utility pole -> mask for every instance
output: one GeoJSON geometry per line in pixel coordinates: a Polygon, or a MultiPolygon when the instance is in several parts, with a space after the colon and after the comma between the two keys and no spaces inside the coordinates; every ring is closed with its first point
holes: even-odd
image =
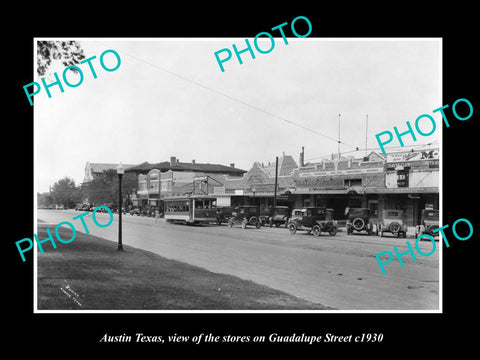
{"type": "Polygon", "coordinates": [[[278,174],[278,155],[276,158],[275,175],[274,195],[273,204],[273,210],[272,217],[275,216],[276,201],[277,193],[278,174]]]}
{"type": "Polygon", "coordinates": [[[338,144],[338,161],[340,161],[340,120],[341,114],[339,114],[338,117],[338,142],[337,140],[338,144]]]}
{"type": "Polygon", "coordinates": [[[367,147],[368,131],[368,113],[366,116],[366,125],[365,142],[365,158],[367,155],[367,147]]]}

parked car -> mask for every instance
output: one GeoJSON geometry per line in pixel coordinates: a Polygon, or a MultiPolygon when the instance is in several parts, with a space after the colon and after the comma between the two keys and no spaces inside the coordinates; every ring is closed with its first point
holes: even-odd
{"type": "Polygon", "coordinates": [[[370,221],[370,209],[366,208],[350,208],[348,214],[346,226],[347,228],[347,235],[352,234],[355,230],[356,232],[365,231],[370,236],[373,230],[373,225],[370,221]]]}
{"type": "Polygon", "coordinates": [[[229,220],[232,216],[233,211],[234,213],[234,207],[219,207],[216,212],[217,224],[220,225],[223,223],[228,223],[229,220]]]}
{"type": "Polygon", "coordinates": [[[288,228],[291,234],[295,234],[299,230],[307,231],[315,236],[320,236],[321,232],[328,232],[332,236],[336,235],[338,228],[337,222],[333,218],[334,210],[323,207],[308,207],[302,210],[301,209],[301,214],[295,214],[295,217],[291,218],[288,224],[288,228]]]}
{"type": "Polygon", "coordinates": [[[439,210],[429,209],[423,209],[421,213],[421,224],[416,226],[416,231],[415,238],[422,234],[427,234],[431,236],[438,235],[438,233],[433,233],[434,230],[438,229],[439,225],[439,210]]]}
{"type": "Polygon", "coordinates": [[[287,227],[290,216],[289,215],[289,208],[286,206],[276,206],[275,208],[275,212],[274,214],[272,213],[268,220],[270,227],[274,226],[276,227],[280,227],[280,225],[285,225],[285,227],[287,227]]]}
{"type": "Polygon", "coordinates": [[[90,206],[86,204],[77,204],[74,209],[77,211],[90,211],[90,206]]]}
{"type": "Polygon", "coordinates": [[[131,214],[129,215],[135,215],[140,216],[140,212],[141,212],[139,208],[137,207],[133,207],[135,208],[130,209],[129,213],[131,214]]]}
{"type": "Polygon", "coordinates": [[[258,206],[252,205],[242,205],[244,206],[239,206],[234,209],[231,216],[228,221],[228,225],[231,227],[237,223],[241,223],[242,228],[245,229],[249,225],[254,226],[259,229],[261,226],[259,219],[260,212],[258,206]]]}
{"type": "Polygon", "coordinates": [[[383,209],[383,218],[379,225],[378,230],[383,238],[385,232],[389,232],[399,237],[401,236],[405,239],[407,231],[407,226],[404,222],[404,213],[402,210],[390,209],[383,209]]]}
{"type": "Polygon", "coordinates": [[[306,209],[293,209],[290,217],[289,222],[293,221],[294,219],[301,218],[304,214],[306,211],[306,209]]]}

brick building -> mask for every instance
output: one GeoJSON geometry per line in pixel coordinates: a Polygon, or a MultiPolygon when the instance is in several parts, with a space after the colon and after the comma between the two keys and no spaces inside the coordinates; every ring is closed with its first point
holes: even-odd
{"type": "Polygon", "coordinates": [[[246,171],[235,167],[233,163],[228,166],[219,164],[201,163],[197,163],[194,159],[190,162],[181,162],[175,157],[171,157],[169,161],[151,164],[147,162],[126,169],[125,172],[135,173],[138,177],[138,187],[136,197],[132,198],[133,205],[145,208],[158,207],[160,198],[164,196],[181,195],[201,191],[202,182],[195,179],[202,178],[208,179],[209,176],[227,175],[231,177],[241,177],[246,171]]]}
{"type": "MultiPolygon", "coordinates": [[[[345,211],[347,207],[362,207],[371,209],[373,224],[381,220],[383,209],[400,209],[405,211],[407,225],[412,226],[419,223],[422,209],[426,207],[439,209],[439,149],[429,150],[392,153],[384,156],[372,151],[368,156],[360,158],[332,156],[315,163],[304,164],[302,151],[298,165],[290,155],[283,154],[278,160],[277,205],[287,206],[291,209],[312,206],[325,206],[334,209],[336,220],[346,220],[345,211]]],[[[275,187],[275,162],[264,165],[256,161],[250,170],[246,171],[235,168],[232,163],[230,167],[213,164],[181,163],[173,157],[170,162],[154,164],[144,163],[126,170],[138,174],[138,190],[135,204],[139,206],[158,206],[158,199],[164,196],[192,194],[202,194],[215,195],[217,199],[217,206],[233,206],[251,204],[266,206],[273,206],[275,187]]]]}

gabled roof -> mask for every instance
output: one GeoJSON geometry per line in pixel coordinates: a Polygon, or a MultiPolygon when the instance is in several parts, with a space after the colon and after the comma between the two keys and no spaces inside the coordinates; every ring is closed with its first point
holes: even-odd
{"type": "MultiPolygon", "coordinates": [[[[296,169],[298,169],[298,166],[293,157],[289,155],[287,155],[279,157],[278,162],[278,176],[285,176],[290,174],[296,169]]],[[[271,177],[275,177],[275,162],[273,162],[273,163],[263,168],[269,175],[271,177]]]]}
{"type": "MultiPolygon", "coordinates": [[[[90,165],[91,171],[97,173],[101,173],[106,170],[115,169],[117,168],[119,164],[101,163],[86,163],[90,165]]],[[[135,165],[129,164],[122,164],[125,169],[126,169],[135,165]]]]}
{"type": "Polygon", "coordinates": [[[218,173],[229,174],[233,173],[242,174],[247,171],[241,169],[223,165],[218,164],[202,163],[193,163],[177,162],[172,165],[167,161],[156,163],[151,164],[147,162],[134,166],[125,170],[128,172],[145,173],[153,169],[158,169],[161,171],[166,171],[170,170],[175,171],[191,171],[195,172],[218,173]]]}

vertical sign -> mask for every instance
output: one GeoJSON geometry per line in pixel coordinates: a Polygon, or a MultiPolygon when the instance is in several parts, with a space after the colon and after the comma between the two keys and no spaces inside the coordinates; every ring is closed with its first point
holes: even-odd
{"type": "Polygon", "coordinates": [[[409,168],[405,168],[401,170],[397,170],[397,187],[409,187],[409,168]]]}

